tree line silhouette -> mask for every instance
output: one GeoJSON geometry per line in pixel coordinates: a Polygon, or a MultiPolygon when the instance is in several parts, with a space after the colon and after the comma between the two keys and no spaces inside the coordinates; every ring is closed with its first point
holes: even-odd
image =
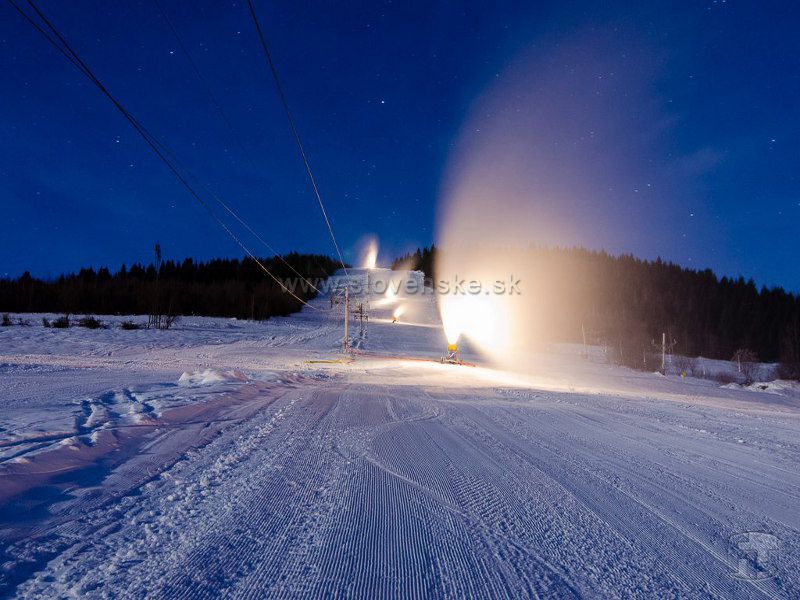
{"type": "MultiPolygon", "coordinates": [[[[619,362],[642,369],[664,332],[675,355],[729,359],[741,349],[749,349],[762,361],[781,361],[782,376],[800,378],[800,297],[781,288],[757,288],[752,280],[716,276],[710,269],[693,270],[660,260],[650,261],[582,249],[531,248],[505,251],[511,262],[528,264],[526,276],[537,283],[531,296],[532,308],[546,315],[560,341],[580,341],[585,333],[590,342],[605,344],[619,362]]],[[[51,280],[36,279],[27,272],[18,278],[0,279],[0,312],[42,312],[84,314],[198,315],[260,319],[289,314],[300,309],[301,303],[268,277],[252,259],[216,259],[204,262],[188,258],[182,261],[160,260],[160,255],[154,263],[123,266],[117,271],[88,268],[51,280]]],[[[337,270],[337,263],[326,256],[291,253],[283,257],[288,265],[276,257],[260,261],[280,279],[297,277],[292,268],[311,281],[326,277],[337,270]]],[[[435,265],[438,249],[432,245],[396,259],[391,268],[408,268],[423,271],[428,278],[436,278],[435,265]]],[[[314,297],[314,289],[299,285],[293,290],[303,301],[314,297]]]]}
{"type": "MultiPolygon", "coordinates": [[[[285,291],[263,271],[253,259],[216,259],[204,262],[187,258],[183,261],[161,260],[158,246],[154,263],[125,265],[113,273],[107,268],[83,268],[77,273],[61,276],[54,280],[45,280],[32,277],[28,272],[17,278],[0,279],[0,312],[39,312],[95,314],[148,315],[154,316],[195,315],[245,318],[258,320],[295,313],[303,304],[285,291]]],[[[337,264],[326,256],[292,253],[283,256],[284,262],[276,257],[258,260],[279,279],[297,278],[292,268],[307,279],[325,278],[337,269],[337,264]]],[[[303,300],[311,299],[316,292],[306,286],[298,286],[293,292],[303,300]]]]}
{"type": "MultiPolygon", "coordinates": [[[[751,349],[762,361],[782,361],[783,376],[800,376],[800,297],[781,288],[757,288],[753,281],[742,278],[717,277],[710,269],[694,270],[658,259],[654,261],[641,260],[629,255],[616,256],[580,248],[564,249],[530,247],[504,250],[514,264],[524,263],[530,281],[535,281],[535,289],[527,292],[559,333],[560,341],[580,341],[585,331],[592,341],[606,344],[621,363],[641,367],[644,354],[653,353],[664,332],[674,353],[686,356],[701,356],[728,360],[741,348],[751,349]]],[[[436,279],[435,264],[437,248],[432,246],[398,258],[392,268],[410,268],[424,271],[427,277],[436,279]]]]}

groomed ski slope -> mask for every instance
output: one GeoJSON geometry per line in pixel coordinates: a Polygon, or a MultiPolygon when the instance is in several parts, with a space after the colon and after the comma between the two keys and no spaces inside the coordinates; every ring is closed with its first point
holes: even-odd
{"type": "Polygon", "coordinates": [[[794,388],[775,393],[720,388],[707,381],[642,374],[606,365],[597,353],[582,361],[577,348],[562,346],[531,356],[531,372],[517,376],[483,367],[458,367],[416,359],[439,357],[444,342],[431,298],[403,299],[407,317],[392,325],[393,304],[373,298],[365,335],[351,322],[358,353],[351,362],[340,362],[342,308],[321,297],[298,316],[257,324],[218,319],[185,319],[174,332],[54,330],[34,326],[1,331],[0,511],[3,593],[19,597],[244,598],[352,597],[356,598],[569,597],[602,598],[800,598],[800,401],[794,388]],[[779,546],[758,556],[741,548],[742,534],[767,533],[779,546]]]}

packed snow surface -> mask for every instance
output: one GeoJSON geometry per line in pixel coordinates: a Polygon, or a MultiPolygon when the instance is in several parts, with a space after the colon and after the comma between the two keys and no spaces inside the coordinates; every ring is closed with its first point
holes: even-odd
{"type": "Polygon", "coordinates": [[[116,325],[132,317],[101,317],[113,327],[100,330],[43,328],[40,315],[20,315],[32,325],[0,328],[0,596],[37,597],[218,598],[387,597],[800,598],[800,393],[791,384],[727,388],[706,380],[634,372],[606,364],[598,348],[581,360],[581,348],[558,345],[530,356],[524,374],[492,369],[467,350],[463,359],[478,366],[439,364],[446,345],[432,297],[353,296],[351,305],[369,304],[369,321],[350,320],[353,354],[342,355],[343,307],[321,296],[299,315],[257,323],[226,319],[184,318],[171,331],[123,331],[116,325]]]}

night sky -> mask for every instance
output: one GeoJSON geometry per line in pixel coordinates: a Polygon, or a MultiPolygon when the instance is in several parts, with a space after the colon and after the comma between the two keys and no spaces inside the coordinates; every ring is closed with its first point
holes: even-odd
{"type": "MultiPolygon", "coordinates": [[[[580,193],[599,188],[590,201],[562,203],[558,221],[577,224],[554,239],[532,230],[532,242],[604,248],[648,258],[659,256],[686,265],[800,291],[800,34],[800,5],[793,2],[520,2],[260,2],[256,6],[345,259],[356,260],[358,244],[367,233],[379,237],[383,261],[435,239],[437,207],[450,162],[483,109],[487,93],[520,74],[541,86],[516,98],[537,116],[513,147],[540,160],[550,179],[572,180],[587,165],[580,193]],[[614,225],[590,230],[591,222],[614,225]]],[[[5,2],[0,7],[0,115],[0,275],[55,275],[87,265],[110,266],[149,260],[157,239],[169,258],[241,256],[240,250],[181,187],[112,105],[5,2]]],[[[153,1],[131,2],[41,0],[40,7],[111,91],[205,183],[237,210],[277,250],[335,254],[269,74],[246,3],[159,0],[233,126],[230,132],[153,1]]],[[[270,253],[245,234],[248,245],[260,255],[270,253]]]]}

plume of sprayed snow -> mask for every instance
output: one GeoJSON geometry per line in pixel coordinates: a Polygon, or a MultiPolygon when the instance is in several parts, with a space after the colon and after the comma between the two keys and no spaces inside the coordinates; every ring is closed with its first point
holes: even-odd
{"type": "Polygon", "coordinates": [[[480,294],[439,294],[439,306],[446,334],[450,342],[463,335],[489,357],[506,366],[514,366],[523,350],[558,336],[558,307],[545,306],[538,283],[579,276],[575,273],[546,273],[530,264],[524,252],[514,251],[530,246],[578,245],[629,251],[647,241],[657,246],[664,222],[670,218],[659,198],[686,183],[671,167],[656,170],[650,161],[659,146],[658,138],[672,121],[653,99],[650,82],[654,60],[642,49],[626,48],[593,35],[516,61],[474,105],[464,124],[444,177],[437,226],[437,279],[479,281],[480,294]],[[497,282],[519,280],[518,294],[493,292],[497,282]]]}
{"type": "Polygon", "coordinates": [[[362,243],[361,258],[361,264],[363,268],[371,269],[375,269],[377,264],[378,250],[378,243],[377,238],[370,236],[362,243]]]}

